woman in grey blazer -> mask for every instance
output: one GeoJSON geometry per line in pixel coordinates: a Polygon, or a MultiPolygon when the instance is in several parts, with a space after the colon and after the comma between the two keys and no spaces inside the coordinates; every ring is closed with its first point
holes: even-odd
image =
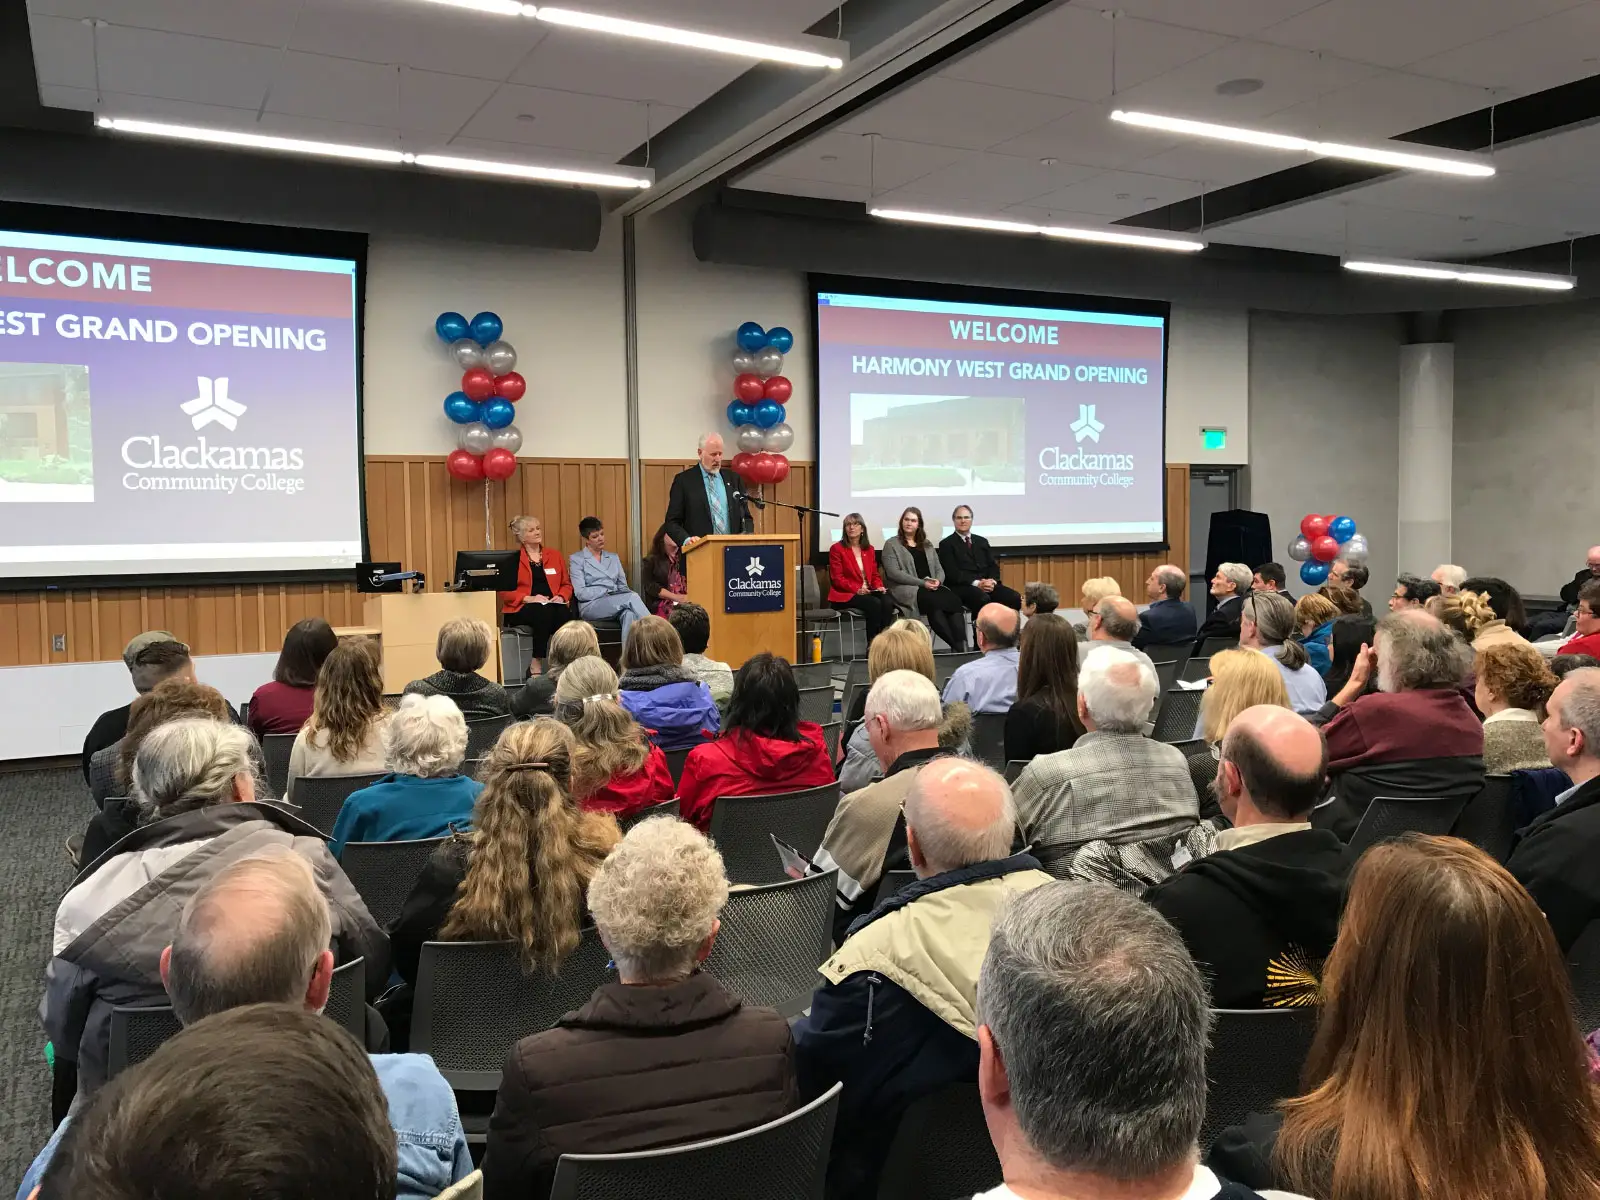
{"type": "Polygon", "coordinates": [[[880,565],[888,591],[902,614],[909,617],[920,614],[926,618],[932,630],[954,651],[965,650],[965,609],[959,597],[944,584],[944,571],[937,552],[927,539],[921,509],[908,506],[900,517],[897,536],[890,538],[881,549],[880,565]]]}

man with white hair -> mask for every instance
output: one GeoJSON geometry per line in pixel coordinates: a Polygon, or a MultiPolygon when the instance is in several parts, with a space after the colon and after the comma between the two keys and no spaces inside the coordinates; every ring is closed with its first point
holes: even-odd
{"type": "Polygon", "coordinates": [[[1226,562],[1220,564],[1210,583],[1210,593],[1217,603],[1198,630],[1194,644],[1194,653],[1199,654],[1207,638],[1237,638],[1240,631],[1243,597],[1250,589],[1255,574],[1250,567],[1242,563],[1226,562]]]}
{"type": "Polygon", "coordinates": [[[1123,650],[1107,648],[1088,655],[1079,671],[1077,710],[1086,732],[1069,749],[1037,757],[1017,777],[1014,787],[1019,827],[1042,861],[1059,861],[1088,841],[1103,840],[1114,845],[1142,841],[1184,832],[1199,822],[1198,802],[1185,756],[1179,749],[1143,736],[1158,694],[1158,679],[1153,668],[1123,650]]]}
{"type": "Polygon", "coordinates": [[[669,536],[685,550],[705,535],[745,533],[752,524],[747,503],[743,498],[747,485],[735,472],[723,466],[724,440],[718,432],[701,434],[697,444],[698,463],[678,473],[671,484],[664,525],[669,536]]]}
{"type": "Polygon", "coordinates": [[[975,1011],[977,979],[993,917],[1006,900],[1050,881],[1030,855],[1010,853],[1016,817],[1005,780],[981,763],[953,757],[930,762],[918,771],[905,800],[908,853],[918,879],[854,926],[848,939],[819,970],[827,982],[815,992],[810,1013],[794,1027],[802,1099],[813,1099],[837,1082],[844,1083],[829,1166],[829,1195],[850,1198],[874,1196],[883,1160],[903,1112],[913,1099],[948,1083],[975,1080],[978,1060],[975,1011]]]}
{"type": "Polygon", "coordinates": [[[1182,598],[1188,583],[1188,576],[1184,570],[1172,564],[1164,564],[1155,568],[1146,581],[1146,593],[1150,604],[1141,616],[1140,630],[1132,640],[1134,646],[1142,650],[1151,645],[1172,645],[1192,643],[1197,633],[1197,626],[1193,609],[1182,598]]]}
{"type": "Polygon", "coordinates": [[[382,729],[387,775],[346,798],[335,822],[330,850],[338,858],[347,842],[385,842],[433,838],[448,835],[454,827],[467,828],[482,784],[459,772],[468,742],[465,719],[454,701],[446,696],[406,695],[382,729]]]}
{"type": "Polygon", "coordinates": [[[1439,585],[1441,595],[1448,597],[1457,594],[1468,576],[1468,571],[1456,564],[1442,564],[1434,569],[1430,576],[1433,581],[1439,585]]]}
{"type": "Polygon", "coordinates": [[[911,670],[888,671],[873,684],[865,703],[863,725],[883,776],[875,783],[842,796],[814,861],[821,870],[839,869],[834,939],[843,942],[853,921],[870,911],[878,883],[886,870],[909,868],[906,831],[902,809],[919,767],[941,754],[939,739],[944,716],[938,690],[927,677],[911,670]]]}

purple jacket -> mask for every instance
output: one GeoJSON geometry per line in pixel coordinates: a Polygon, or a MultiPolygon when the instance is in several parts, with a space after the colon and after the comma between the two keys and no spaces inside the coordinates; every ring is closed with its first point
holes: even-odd
{"type": "Polygon", "coordinates": [[[708,688],[681,667],[655,666],[628,670],[620,682],[620,701],[646,731],[651,741],[663,750],[688,749],[714,738],[720,730],[720,714],[708,688]]]}

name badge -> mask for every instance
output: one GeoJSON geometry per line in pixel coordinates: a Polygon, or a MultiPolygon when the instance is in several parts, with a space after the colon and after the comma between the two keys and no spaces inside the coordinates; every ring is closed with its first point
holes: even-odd
{"type": "Polygon", "coordinates": [[[557,575],[557,569],[555,568],[545,567],[544,572],[548,575],[557,575]]]}

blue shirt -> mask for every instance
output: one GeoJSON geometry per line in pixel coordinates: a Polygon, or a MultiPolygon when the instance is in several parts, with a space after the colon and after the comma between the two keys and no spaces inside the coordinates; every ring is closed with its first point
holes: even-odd
{"type": "Polygon", "coordinates": [[[569,567],[575,595],[580,604],[597,600],[608,595],[626,593],[630,591],[625,572],[619,557],[610,551],[603,551],[598,561],[592,552],[585,547],[569,557],[569,567]]]}
{"type": "Polygon", "coordinates": [[[334,827],[330,850],[337,859],[347,842],[387,842],[441,837],[449,834],[451,825],[464,826],[470,822],[475,802],[484,785],[460,774],[428,778],[412,775],[390,774],[351,794],[343,803],[334,827]]]}
{"type": "MultiPolygon", "coordinates": [[[[377,1054],[369,1056],[388,1102],[390,1120],[396,1134],[398,1151],[397,1197],[407,1200],[427,1200],[472,1173],[473,1167],[453,1091],[427,1054],[377,1054]]],[[[17,1200],[27,1200],[47,1168],[71,1120],[70,1114],[57,1128],[28,1169],[17,1194],[17,1200]]]]}
{"type": "Polygon", "coordinates": [[[942,698],[945,703],[964,701],[974,713],[1001,713],[1009,711],[1016,699],[1019,652],[1016,647],[988,651],[980,658],[964,664],[957,668],[946,685],[942,698]]]}
{"type": "Polygon", "coordinates": [[[701,472],[713,525],[713,533],[721,535],[730,533],[728,515],[729,503],[723,478],[720,472],[714,474],[707,471],[702,465],[701,472]]]}
{"type": "Polygon", "coordinates": [[[1277,661],[1287,689],[1291,708],[1303,716],[1316,712],[1327,700],[1326,684],[1315,668],[1308,664],[1291,671],[1281,662],[1281,655],[1284,648],[1280,645],[1265,648],[1264,652],[1277,661]]]}

